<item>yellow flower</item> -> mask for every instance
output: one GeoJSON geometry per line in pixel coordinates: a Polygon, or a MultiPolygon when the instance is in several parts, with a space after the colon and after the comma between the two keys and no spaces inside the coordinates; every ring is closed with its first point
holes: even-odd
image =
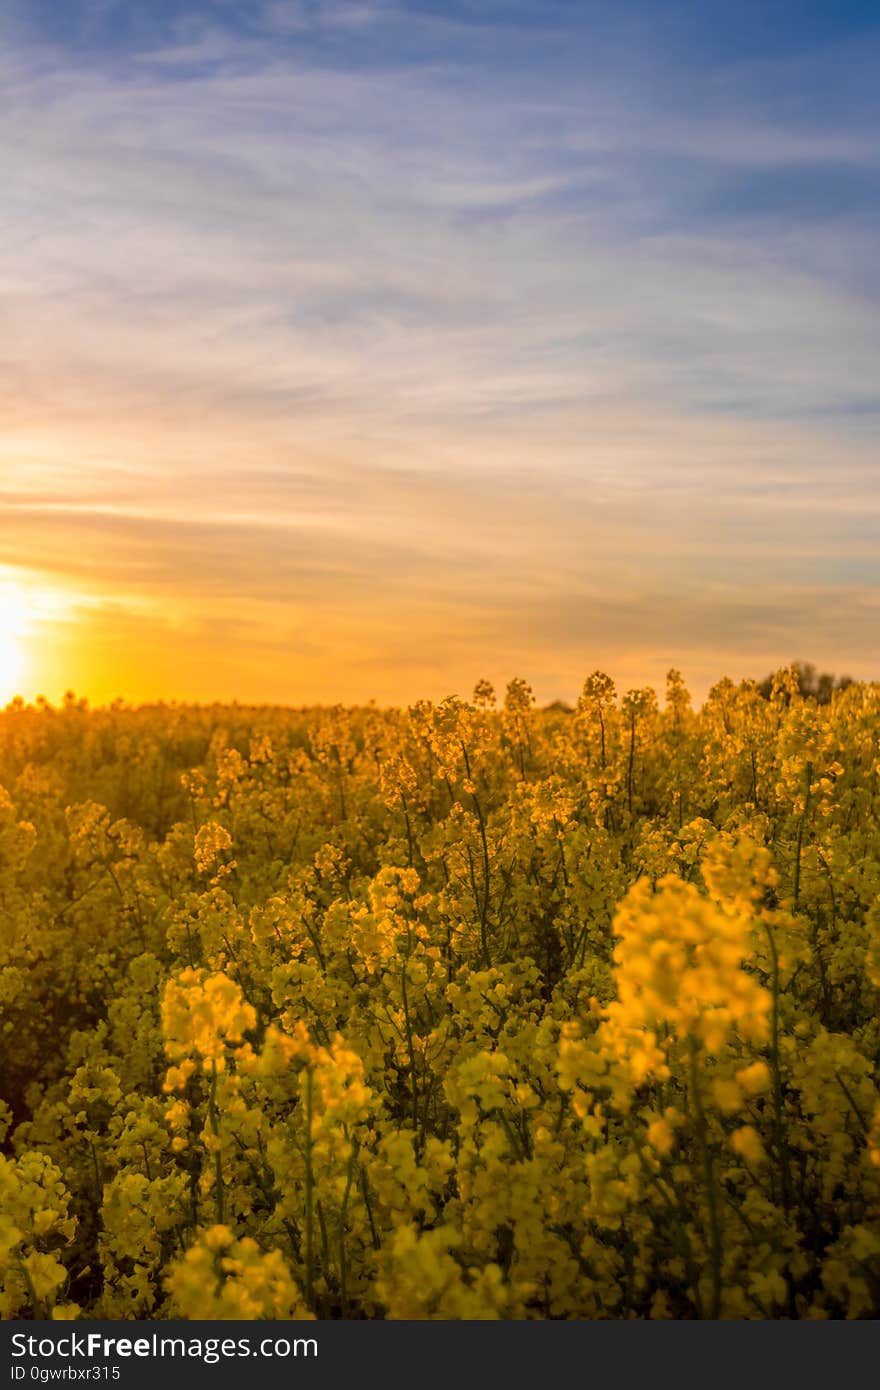
{"type": "Polygon", "coordinates": [[[744,1125],[735,1130],[731,1136],[731,1146],[735,1152],[753,1163],[762,1163],[767,1157],[759,1135],[752,1125],[744,1125]]]}

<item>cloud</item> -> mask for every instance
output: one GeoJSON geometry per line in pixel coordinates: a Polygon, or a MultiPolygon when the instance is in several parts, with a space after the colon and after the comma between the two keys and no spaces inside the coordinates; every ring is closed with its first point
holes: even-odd
{"type": "MultiPolygon", "coordinates": [[[[570,98],[548,130],[540,107],[497,89],[452,91],[449,70],[306,68],[265,46],[258,70],[167,78],[24,65],[17,92],[18,142],[7,154],[9,183],[22,190],[18,245],[7,251],[10,323],[21,368],[36,354],[54,377],[76,354],[90,380],[123,378],[126,390],[159,401],[189,392],[208,400],[229,396],[270,409],[416,412],[501,411],[587,397],[631,396],[784,417],[808,397],[833,409],[872,395],[878,341],[876,315],[778,235],[763,244],[724,225],[729,205],[716,171],[731,143],[730,117],[697,122],[606,110],[601,93],[570,98]],[[678,173],[657,156],[675,157],[678,173]]],[[[735,159],[773,171],[797,161],[846,161],[871,154],[862,135],[812,144],[809,133],[780,131],[753,117],[735,159]]],[[[836,225],[812,231],[811,247],[842,236],[836,225]]]]}

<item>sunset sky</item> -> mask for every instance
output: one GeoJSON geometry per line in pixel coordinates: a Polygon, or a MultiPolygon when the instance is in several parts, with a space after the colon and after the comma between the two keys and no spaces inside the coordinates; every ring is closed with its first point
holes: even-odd
{"type": "Polygon", "coordinates": [[[529,677],[540,700],[575,697],[586,673],[602,666],[623,686],[656,682],[675,664],[698,696],[720,675],[758,675],[796,656],[850,675],[880,679],[880,257],[880,4],[542,0],[209,0],[3,0],[0,36],[2,200],[0,204],[0,700],[73,689],[92,700],[401,701],[469,693],[477,678],[529,677]]]}

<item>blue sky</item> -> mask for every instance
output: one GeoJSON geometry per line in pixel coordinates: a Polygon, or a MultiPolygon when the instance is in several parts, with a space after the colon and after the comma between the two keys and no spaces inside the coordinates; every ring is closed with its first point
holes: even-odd
{"type": "Polygon", "coordinates": [[[0,561],[7,587],[30,596],[34,631],[53,631],[54,666],[34,646],[31,679],[110,693],[111,673],[123,695],[408,699],[466,689],[480,674],[532,676],[541,696],[573,695],[586,671],[603,664],[625,682],[659,680],[666,665],[681,665],[699,691],[724,670],[738,676],[797,655],[879,677],[871,634],[880,594],[878,494],[880,122],[880,11],[875,4],[321,3],[90,3],[18,0],[4,9],[0,69],[7,106],[1,270],[4,435],[0,440],[0,561]]]}

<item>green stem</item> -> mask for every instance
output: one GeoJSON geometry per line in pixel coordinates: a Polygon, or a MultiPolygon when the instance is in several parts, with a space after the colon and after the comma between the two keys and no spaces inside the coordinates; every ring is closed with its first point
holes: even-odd
{"type": "Polygon", "coordinates": [[[306,1240],[305,1263],[306,1298],[309,1308],[314,1309],[314,1184],[312,1160],[313,1075],[311,1066],[307,1066],[305,1076],[305,1230],[306,1240]]]}
{"type": "MultiPolygon", "coordinates": [[[[490,863],[485,819],[479,799],[474,789],[471,795],[479,826],[482,850],[483,868],[483,893],[480,914],[480,931],[482,952],[486,969],[491,968],[492,964],[488,941],[488,914],[490,898],[490,863]]],[[[473,780],[468,752],[463,741],[461,745],[468,780],[473,784],[473,780]]]]}
{"type": "MultiPolygon", "coordinates": [[[[224,1193],[221,1150],[218,1146],[214,1152],[215,1198],[216,1222],[224,1225],[224,1193]]],[[[208,1116],[212,1131],[216,1139],[219,1140],[219,1121],[216,1106],[216,1097],[217,1077],[216,1062],[212,1060],[212,1077],[208,1103],[208,1116]]]]}
{"type": "Polygon", "coordinates": [[[339,1227],[339,1244],[341,1313],[343,1318],[347,1317],[348,1307],[346,1245],[345,1238],[348,1207],[353,1180],[357,1153],[357,1145],[353,1143],[347,1166],[346,1184],[341,1205],[339,1227]]]}
{"type": "Polygon", "coordinates": [[[698,1047],[695,1039],[689,1039],[690,1085],[696,1118],[696,1130],[707,1193],[712,1284],[712,1295],[710,1317],[715,1321],[720,1317],[722,1284],[722,1238],[718,1202],[711,1151],[709,1147],[707,1122],[700,1089],[697,1063],[698,1047]]]}
{"type": "Polygon", "coordinates": [[[813,763],[808,761],[805,768],[806,778],[806,786],[804,808],[799,821],[797,837],[794,879],[793,902],[794,911],[798,911],[800,894],[801,857],[805,826],[810,809],[811,787],[813,768],[813,763]]]}
{"type": "Polygon", "coordinates": [[[779,959],[775,938],[769,926],[765,923],[765,931],[770,949],[771,963],[771,1025],[770,1056],[773,1091],[774,1137],[781,1177],[783,1206],[786,1212],[790,1209],[791,1201],[789,1159],[784,1130],[782,1089],[779,1056],[779,959]]]}
{"type": "Polygon", "coordinates": [[[413,1126],[416,1134],[416,1156],[418,1160],[419,1108],[419,1095],[413,1035],[407,988],[407,968],[411,945],[411,930],[407,928],[407,947],[401,974],[401,987],[405,1029],[405,1035],[409,1062],[412,1099],[413,1126]]]}

